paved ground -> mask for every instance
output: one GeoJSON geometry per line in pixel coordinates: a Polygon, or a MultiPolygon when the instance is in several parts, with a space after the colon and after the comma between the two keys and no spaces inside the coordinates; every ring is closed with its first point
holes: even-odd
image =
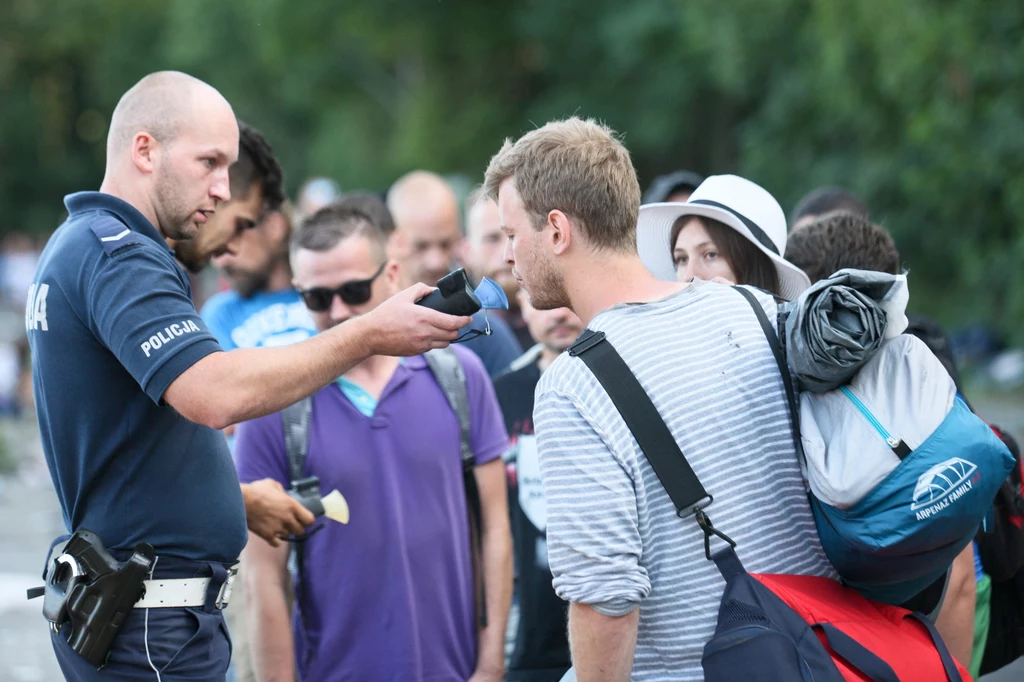
{"type": "MultiPolygon", "coordinates": [[[[0,437],[4,438],[21,464],[18,474],[0,478],[0,662],[0,682],[51,682],[62,678],[52,654],[46,627],[41,614],[41,600],[25,601],[25,589],[41,584],[40,570],[50,540],[64,531],[60,512],[43,459],[34,421],[0,421],[0,437]]],[[[1024,405],[1001,398],[974,398],[974,407],[989,420],[1006,428],[1024,444],[1024,405]]]]}
{"type": "Polygon", "coordinates": [[[62,678],[50,647],[47,628],[41,613],[41,598],[30,602],[25,599],[25,589],[41,584],[41,567],[51,539],[63,532],[63,524],[58,504],[42,457],[34,422],[5,423],[0,426],[0,436],[4,437],[21,463],[20,471],[14,476],[0,478],[0,659],[6,663],[0,667],[0,682],[51,682],[62,678]]]}

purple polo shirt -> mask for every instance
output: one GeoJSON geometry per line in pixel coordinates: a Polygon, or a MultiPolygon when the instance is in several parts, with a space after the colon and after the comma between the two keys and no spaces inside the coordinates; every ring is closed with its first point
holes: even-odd
{"type": "MultiPolygon", "coordinates": [[[[303,638],[298,621],[293,618],[299,673],[302,681],[339,680],[386,682],[464,682],[475,669],[477,642],[474,614],[468,526],[457,419],[422,355],[401,364],[384,390],[372,417],[363,416],[334,383],[314,394],[306,474],[319,476],[323,493],[338,489],[349,502],[352,517],[347,525],[324,520],[325,527],[306,542],[302,595],[308,637],[303,638]]],[[[469,351],[455,347],[466,373],[471,419],[471,443],[479,465],[499,457],[507,445],[507,435],[492,384],[480,360],[469,351]]],[[[279,413],[240,425],[235,449],[240,481],[247,482],[269,477],[289,486],[286,447],[279,413]]]]}

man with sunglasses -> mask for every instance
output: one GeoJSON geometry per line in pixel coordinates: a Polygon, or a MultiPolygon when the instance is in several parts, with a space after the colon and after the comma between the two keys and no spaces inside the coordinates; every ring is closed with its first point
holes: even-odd
{"type": "MultiPolygon", "coordinates": [[[[347,525],[328,523],[301,543],[302,568],[295,586],[296,611],[290,628],[284,587],[288,584],[288,549],[251,540],[243,556],[257,679],[304,680],[501,681],[504,664],[504,633],[511,593],[511,540],[502,454],[508,443],[495,393],[481,362],[472,352],[452,347],[464,374],[469,420],[469,443],[476,464],[470,473],[478,488],[480,553],[471,551],[470,515],[464,483],[459,422],[426,358],[371,356],[312,397],[303,475],[319,477],[322,491],[339,490],[348,500],[352,518],[347,525]],[[486,624],[478,624],[474,572],[483,577],[486,624]]],[[[355,323],[399,288],[399,264],[386,257],[386,236],[371,216],[342,200],[306,219],[291,245],[295,282],[321,334],[355,323]]],[[[242,482],[269,477],[285,483],[292,470],[282,415],[272,415],[240,425],[235,458],[242,482]]]]}

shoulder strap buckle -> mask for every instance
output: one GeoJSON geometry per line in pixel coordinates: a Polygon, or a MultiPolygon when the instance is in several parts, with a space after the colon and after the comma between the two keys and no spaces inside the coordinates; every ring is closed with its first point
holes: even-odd
{"type": "Polygon", "coordinates": [[[600,331],[594,331],[586,328],[568,350],[570,356],[576,357],[591,349],[605,340],[605,333],[600,331]]]}
{"type": "Polygon", "coordinates": [[[713,535],[720,538],[729,544],[731,548],[736,548],[736,542],[719,530],[715,528],[710,519],[701,508],[695,514],[696,521],[704,533],[704,542],[706,558],[709,560],[713,560],[710,547],[710,540],[713,535]]]}

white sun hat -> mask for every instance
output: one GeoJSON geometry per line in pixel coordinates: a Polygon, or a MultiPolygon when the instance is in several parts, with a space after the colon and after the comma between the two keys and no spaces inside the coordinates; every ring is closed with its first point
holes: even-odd
{"type": "Polygon", "coordinates": [[[718,175],[709,177],[697,188],[686,203],[655,203],[641,206],[637,231],[637,245],[640,258],[649,271],[661,280],[676,281],[676,270],[672,255],[673,246],[670,242],[673,224],[682,216],[700,216],[718,221],[737,231],[772,260],[778,275],[781,297],[792,300],[811,285],[804,272],[783,258],[787,241],[787,225],[784,212],[772,195],[755,183],[734,175],[718,175]]]}

